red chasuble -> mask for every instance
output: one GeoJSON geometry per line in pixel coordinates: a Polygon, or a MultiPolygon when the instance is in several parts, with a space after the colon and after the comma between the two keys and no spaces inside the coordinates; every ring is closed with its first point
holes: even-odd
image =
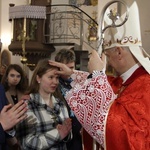
{"type": "Polygon", "coordinates": [[[113,103],[110,108],[107,120],[106,129],[106,149],[109,150],[150,150],[150,76],[141,66],[140,68],[136,70],[133,74],[123,85],[125,88],[120,94],[120,95],[113,103]]]}
{"type": "Polygon", "coordinates": [[[99,143],[103,146],[105,150],[150,150],[150,75],[141,67],[136,70],[130,78],[120,87],[121,82],[120,78],[111,79],[109,85],[107,78],[105,74],[101,72],[93,72],[92,78],[87,79],[88,74],[83,73],[79,72],[74,73],[72,77],[74,81],[72,84],[72,90],[67,93],[66,98],[68,103],[78,119],[87,132],[99,143]]]}

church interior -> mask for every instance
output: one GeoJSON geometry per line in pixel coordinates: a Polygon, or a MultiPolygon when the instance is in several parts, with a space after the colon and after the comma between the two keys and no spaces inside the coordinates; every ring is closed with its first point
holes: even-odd
{"type": "MultiPolygon", "coordinates": [[[[88,53],[89,50],[97,49],[98,38],[97,33],[98,26],[99,22],[99,15],[108,0],[85,0],[81,1],[75,0],[64,0],[60,2],[59,0],[24,0],[20,1],[14,0],[0,0],[0,46],[1,50],[0,57],[0,65],[3,66],[3,65],[7,66],[10,64],[16,63],[21,65],[25,71],[30,81],[33,71],[38,61],[43,58],[48,57],[53,60],[55,55],[57,51],[63,48],[70,48],[74,49],[77,58],[76,67],[77,69],[87,71],[88,53]]],[[[148,0],[143,4],[140,0],[136,0],[139,6],[140,20],[142,40],[143,46],[146,51],[150,53],[149,45],[150,33],[150,29],[148,21],[150,15],[148,12],[148,7],[150,2],[148,0]]]]}

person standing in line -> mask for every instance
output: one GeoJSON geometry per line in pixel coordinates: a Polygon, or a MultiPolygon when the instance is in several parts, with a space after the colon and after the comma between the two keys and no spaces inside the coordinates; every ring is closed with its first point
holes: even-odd
{"type": "MultiPolygon", "coordinates": [[[[71,89],[71,85],[69,84],[72,82],[72,78],[71,80],[70,76],[60,76],[59,79],[59,85],[56,92],[56,95],[59,95],[63,99],[67,106],[69,114],[69,116],[72,120],[72,130],[73,136],[71,140],[67,142],[67,150],[82,150],[82,135],[81,131],[82,127],[81,125],[75,116],[73,112],[70,108],[66,102],[65,98],[64,98],[67,91],[69,91],[71,89]]],[[[74,51],[69,49],[63,49],[59,50],[55,57],[55,61],[60,62],[65,64],[72,70],[76,69],[75,68],[76,57],[74,51]]]]}
{"type": "Polygon", "coordinates": [[[26,110],[27,112],[27,106],[25,102],[24,104],[24,100],[20,100],[16,105],[12,106],[11,104],[7,105],[8,103],[7,99],[5,95],[5,90],[1,83],[0,86],[0,150],[8,150],[8,145],[6,141],[7,138],[9,138],[13,137],[12,132],[11,132],[14,126],[19,123],[27,117],[26,110]]]}
{"type": "Polygon", "coordinates": [[[13,105],[17,103],[19,99],[23,96],[26,91],[28,85],[27,78],[26,79],[25,74],[22,68],[17,64],[10,64],[7,68],[4,75],[3,76],[1,83],[2,83],[4,87],[6,92],[6,96],[9,102],[9,103],[13,104],[13,105]]]}
{"type": "MultiPolygon", "coordinates": [[[[23,70],[20,65],[16,64],[10,64],[7,68],[4,74],[3,75],[2,80],[1,82],[5,89],[5,91],[6,97],[9,103],[13,105],[16,105],[14,104],[18,103],[18,101],[24,97],[25,99],[24,94],[27,88],[27,81],[23,70]]],[[[21,149],[20,148],[17,138],[16,140],[16,137],[12,137],[14,138],[8,138],[7,141],[8,145],[10,145],[10,149],[13,149],[14,145],[16,146],[15,149],[17,150],[21,149]],[[18,144],[18,149],[17,147],[18,144]]]]}
{"type": "Polygon", "coordinates": [[[30,150],[28,149],[37,150],[67,150],[66,146],[66,142],[72,137],[71,128],[72,128],[71,124],[71,120],[69,117],[68,113],[67,108],[62,100],[57,98],[53,95],[58,85],[59,81],[59,76],[54,74],[59,69],[56,67],[52,67],[54,66],[49,65],[48,60],[50,59],[44,59],[39,61],[34,71],[29,88],[27,92],[30,96],[30,100],[28,100],[28,112],[27,110],[28,117],[22,122],[17,126],[17,137],[20,141],[21,147],[24,150],[30,150]]]}
{"type": "MultiPolygon", "coordinates": [[[[57,62],[49,61],[50,65],[60,67],[60,71],[57,71],[56,74],[66,75],[70,75],[73,77],[72,88],[66,95],[66,100],[78,119],[85,129],[89,132],[91,136],[97,140],[100,145],[106,150],[149,150],[150,148],[150,85],[150,57],[142,47],[139,22],[138,9],[136,1],[132,0],[127,0],[126,2],[130,10],[129,17],[125,24],[120,27],[110,28],[105,31],[103,44],[104,50],[104,54],[100,57],[98,53],[93,50],[90,56],[88,67],[89,69],[89,73],[74,71],[71,70],[66,66],[57,62]],[[114,68],[118,75],[118,77],[111,78],[107,77],[104,71],[105,61],[105,55],[107,56],[109,64],[114,68]]],[[[122,8],[120,12],[124,11],[122,8]]]]}

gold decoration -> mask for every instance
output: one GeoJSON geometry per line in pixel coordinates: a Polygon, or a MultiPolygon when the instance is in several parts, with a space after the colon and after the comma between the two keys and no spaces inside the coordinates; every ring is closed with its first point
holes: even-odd
{"type": "MultiPolygon", "coordinates": [[[[131,43],[132,44],[136,44],[134,45],[141,43],[140,39],[139,41],[138,38],[135,38],[135,39],[131,36],[127,37],[125,37],[122,39],[121,40],[117,39],[116,40],[115,44],[116,43],[120,45],[125,45],[131,43]]],[[[104,48],[107,47],[111,47],[111,46],[114,42],[110,40],[108,41],[106,40],[105,39],[103,44],[104,48]]]]}
{"type": "Polygon", "coordinates": [[[98,0],[91,0],[91,5],[96,6],[98,4],[98,0]]]}
{"type": "Polygon", "coordinates": [[[22,34],[17,37],[19,41],[22,41],[22,55],[23,55],[21,59],[21,61],[23,64],[23,68],[25,71],[25,66],[27,61],[25,49],[25,45],[26,41],[30,39],[27,35],[26,37],[26,18],[24,18],[24,22],[23,31],[20,33],[22,34]]]}
{"type": "MultiPolygon", "coordinates": [[[[96,41],[97,39],[97,24],[94,24],[96,23],[92,20],[90,20],[88,29],[89,31],[88,41],[96,41]]],[[[93,11],[93,19],[96,20],[96,18],[97,12],[95,11],[93,11]]]]}

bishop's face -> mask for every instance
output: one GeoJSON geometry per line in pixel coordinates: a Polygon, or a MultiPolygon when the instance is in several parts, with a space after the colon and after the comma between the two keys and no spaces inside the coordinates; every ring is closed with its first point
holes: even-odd
{"type": "Polygon", "coordinates": [[[111,49],[104,50],[104,52],[107,58],[108,63],[111,67],[115,69],[116,72],[120,71],[119,70],[119,64],[118,57],[118,53],[115,47],[113,48],[109,48],[111,49]]]}

